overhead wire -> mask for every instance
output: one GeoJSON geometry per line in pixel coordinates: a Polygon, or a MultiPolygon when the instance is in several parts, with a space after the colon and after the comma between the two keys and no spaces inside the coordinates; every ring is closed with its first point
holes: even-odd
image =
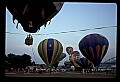
{"type": "Polygon", "coordinates": [[[11,34],[16,34],[20,35],[24,35],[26,34],[14,33],[10,32],[6,32],[6,33],[11,34]]]}
{"type": "MultiPolygon", "coordinates": [[[[41,34],[37,33],[39,34],[31,34],[34,35],[48,35],[55,34],[59,34],[72,33],[82,31],[95,30],[108,28],[116,28],[118,26],[109,26],[107,27],[98,27],[90,29],[86,29],[78,30],[73,30],[69,31],[57,32],[53,33],[41,34]]],[[[24,35],[26,34],[15,33],[9,32],[5,32],[9,34],[15,34],[24,35]]]]}

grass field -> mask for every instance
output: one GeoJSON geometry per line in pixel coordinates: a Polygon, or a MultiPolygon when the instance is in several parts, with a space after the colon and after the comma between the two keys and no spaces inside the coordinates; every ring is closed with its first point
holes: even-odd
{"type": "Polygon", "coordinates": [[[114,73],[108,73],[108,74],[104,72],[105,73],[87,73],[89,74],[86,73],[82,74],[84,73],[74,72],[52,72],[50,73],[41,73],[43,74],[35,73],[5,73],[5,76],[8,77],[55,77],[68,78],[115,78],[116,76],[116,74],[114,73]]]}

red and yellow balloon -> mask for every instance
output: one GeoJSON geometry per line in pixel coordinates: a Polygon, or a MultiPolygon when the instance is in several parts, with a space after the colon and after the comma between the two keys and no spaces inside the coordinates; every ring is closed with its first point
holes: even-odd
{"type": "Polygon", "coordinates": [[[63,47],[61,43],[57,40],[52,38],[48,38],[50,39],[45,39],[39,43],[38,48],[38,52],[41,58],[47,65],[47,66],[52,67],[53,65],[53,64],[57,63],[60,59],[61,55],[63,51],[63,47]]]}

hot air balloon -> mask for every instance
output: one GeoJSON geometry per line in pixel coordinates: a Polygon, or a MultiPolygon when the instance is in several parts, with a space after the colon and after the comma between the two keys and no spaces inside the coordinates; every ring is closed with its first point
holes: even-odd
{"type": "Polygon", "coordinates": [[[76,62],[77,59],[80,59],[80,53],[77,51],[73,51],[71,54],[71,58],[69,59],[71,62],[75,67],[76,69],[76,67],[80,67],[76,62]]]}
{"type": "Polygon", "coordinates": [[[18,28],[18,23],[20,23],[23,28],[23,30],[30,33],[34,33],[38,31],[43,24],[46,27],[47,22],[51,20],[61,9],[63,5],[64,2],[56,2],[46,1],[40,0],[42,1],[36,0],[11,0],[13,1],[9,0],[6,0],[6,6],[8,10],[9,10],[13,17],[13,24],[14,22],[15,18],[18,22],[16,27],[18,28]]]}
{"type": "Polygon", "coordinates": [[[39,43],[38,48],[38,52],[41,58],[46,64],[47,66],[51,68],[52,66],[53,68],[53,64],[54,64],[59,60],[61,55],[63,51],[63,47],[61,43],[57,40],[52,38],[48,38],[50,39],[45,39],[39,43]]]}
{"type": "Polygon", "coordinates": [[[67,49],[66,50],[69,55],[73,52],[73,47],[69,46],[65,48],[67,49]]]}
{"type": "Polygon", "coordinates": [[[88,68],[90,68],[91,63],[87,58],[83,57],[82,58],[76,59],[76,63],[83,69],[88,68]]]}
{"type": "Polygon", "coordinates": [[[82,39],[79,43],[79,49],[84,56],[94,64],[94,67],[98,67],[100,64],[102,60],[106,54],[108,49],[109,43],[107,39],[107,38],[100,34],[95,33],[87,35],[83,38],[82,39]]]}

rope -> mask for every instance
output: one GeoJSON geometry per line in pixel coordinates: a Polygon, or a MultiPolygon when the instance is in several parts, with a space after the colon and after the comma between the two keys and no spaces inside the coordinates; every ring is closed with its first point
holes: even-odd
{"type": "Polygon", "coordinates": [[[34,54],[33,47],[31,45],[33,55],[34,57],[35,63],[36,61],[36,59],[34,54]]]}

